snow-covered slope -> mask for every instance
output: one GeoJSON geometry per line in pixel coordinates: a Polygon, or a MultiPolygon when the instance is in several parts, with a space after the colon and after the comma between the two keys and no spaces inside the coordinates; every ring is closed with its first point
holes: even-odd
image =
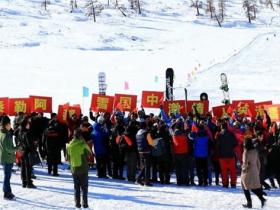
{"type": "MultiPolygon", "coordinates": [[[[247,24],[240,0],[234,1],[229,1],[226,20],[223,28],[219,28],[215,22],[209,20],[209,15],[195,16],[195,9],[190,7],[189,1],[167,0],[143,1],[143,14],[139,15],[135,12],[128,10],[128,17],[124,17],[113,5],[106,6],[101,15],[97,17],[97,23],[85,15],[84,1],[78,1],[80,7],[73,13],[69,13],[68,1],[56,0],[51,1],[47,11],[43,10],[39,0],[1,0],[0,5],[0,46],[1,80],[0,87],[2,91],[1,96],[17,97],[32,94],[54,96],[54,106],[69,101],[73,103],[82,103],[81,86],[88,86],[92,92],[98,92],[97,77],[98,72],[103,71],[107,73],[108,83],[108,93],[123,92],[140,94],[142,89],[157,90],[164,90],[164,70],[169,67],[174,68],[176,76],[175,87],[183,87],[190,83],[190,98],[197,99],[201,90],[208,92],[213,105],[219,104],[221,96],[218,79],[220,71],[228,72],[232,90],[231,98],[251,98],[255,96],[260,100],[269,98],[277,102],[277,82],[265,83],[267,88],[274,91],[265,91],[266,95],[258,94],[262,86],[258,84],[253,89],[252,78],[258,78],[258,74],[252,75],[247,71],[260,71],[271,66],[271,70],[267,74],[263,74],[262,81],[270,81],[271,76],[275,81],[279,75],[279,71],[277,67],[278,57],[278,36],[265,41],[267,35],[261,34],[278,34],[280,22],[279,15],[279,9],[275,6],[275,11],[265,8],[260,9],[257,20],[251,25],[247,24]],[[129,81],[130,90],[124,91],[124,81],[129,81]],[[246,80],[236,78],[240,74],[248,76],[246,80]],[[226,62],[222,67],[214,64],[226,62]],[[154,82],[156,77],[160,78],[158,82],[154,82]],[[268,65],[270,59],[275,62],[268,65]],[[246,89],[252,90],[253,94],[249,93],[246,89]],[[251,58],[245,58],[248,53],[251,58]],[[238,90],[245,89],[242,93],[238,90]]],[[[183,89],[177,88],[176,93],[176,98],[181,98],[183,89]]],[[[85,104],[86,109],[90,106],[87,98],[85,104]]]]}

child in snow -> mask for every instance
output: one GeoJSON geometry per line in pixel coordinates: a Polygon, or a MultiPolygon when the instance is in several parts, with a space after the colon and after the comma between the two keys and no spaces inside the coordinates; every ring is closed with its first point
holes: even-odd
{"type": "Polygon", "coordinates": [[[67,158],[69,161],[71,166],[71,170],[74,182],[75,196],[75,200],[76,208],[81,208],[81,201],[80,199],[81,195],[81,191],[82,189],[83,197],[83,207],[84,209],[88,208],[88,170],[89,168],[87,160],[88,155],[92,153],[90,149],[83,138],[83,136],[82,132],[80,128],[77,128],[74,132],[73,138],[69,145],[67,147],[67,158]]]}

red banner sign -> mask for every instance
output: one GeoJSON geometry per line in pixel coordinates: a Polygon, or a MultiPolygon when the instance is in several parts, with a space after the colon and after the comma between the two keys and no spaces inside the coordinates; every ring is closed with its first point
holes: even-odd
{"type": "Polygon", "coordinates": [[[209,101],[187,101],[187,112],[190,113],[188,112],[193,112],[194,114],[195,107],[199,114],[207,114],[205,113],[209,112],[209,101]]]}
{"type": "Polygon", "coordinates": [[[184,114],[185,112],[185,101],[183,100],[176,100],[174,101],[164,101],[164,111],[168,114],[172,113],[176,114],[177,113],[184,114]]]}
{"type": "Polygon", "coordinates": [[[271,101],[264,101],[266,102],[261,102],[255,103],[255,107],[256,115],[259,116],[263,116],[264,114],[265,106],[268,106],[273,104],[273,102],[271,101]]]}
{"type": "Polygon", "coordinates": [[[52,113],[52,97],[36,96],[30,96],[30,104],[31,112],[37,112],[52,113]]]}
{"type": "Polygon", "coordinates": [[[108,96],[96,94],[92,94],[91,109],[92,110],[96,112],[107,112],[111,113],[113,111],[114,97],[112,96],[108,96]]]}
{"type": "Polygon", "coordinates": [[[79,105],[71,106],[68,104],[64,104],[66,105],[59,105],[58,110],[58,120],[61,122],[67,122],[67,114],[69,111],[69,117],[70,117],[74,114],[75,114],[79,117],[81,113],[81,109],[79,105]]]}
{"type": "Polygon", "coordinates": [[[119,94],[115,94],[114,105],[114,107],[122,111],[132,111],[136,110],[137,104],[137,95],[131,95],[119,94]]]}
{"type": "Polygon", "coordinates": [[[228,113],[228,109],[230,105],[224,105],[222,106],[213,107],[212,109],[213,115],[214,116],[217,118],[230,117],[230,113],[228,113]]]}
{"type": "Polygon", "coordinates": [[[30,99],[28,98],[12,98],[10,99],[9,100],[9,114],[10,116],[14,116],[18,113],[21,112],[26,113],[30,113],[30,99]]]}
{"type": "Polygon", "coordinates": [[[142,94],[142,107],[149,108],[161,108],[159,107],[163,104],[164,98],[164,92],[148,91],[143,91],[142,94]]]}
{"type": "Polygon", "coordinates": [[[265,106],[265,108],[267,111],[272,121],[276,121],[279,122],[280,120],[280,104],[276,105],[269,105],[265,106]]]}
{"type": "Polygon", "coordinates": [[[232,107],[236,112],[237,110],[238,115],[242,117],[250,117],[252,118],[256,116],[256,113],[254,100],[242,100],[238,101],[232,101],[232,107]]]}
{"type": "Polygon", "coordinates": [[[5,114],[3,113],[8,114],[9,114],[9,98],[5,97],[7,98],[0,98],[0,114],[5,114]]]}

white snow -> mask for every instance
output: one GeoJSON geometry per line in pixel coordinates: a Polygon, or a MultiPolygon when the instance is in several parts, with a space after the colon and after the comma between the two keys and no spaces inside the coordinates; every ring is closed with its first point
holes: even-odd
{"type": "MultiPolygon", "coordinates": [[[[138,185],[132,184],[122,181],[105,180],[96,178],[95,171],[90,171],[89,184],[89,203],[90,209],[99,210],[161,210],[183,210],[187,209],[210,210],[224,209],[231,210],[243,210],[242,203],[246,203],[242,190],[238,187],[237,189],[226,189],[214,186],[208,187],[178,187],[174,184],[168,186],[158,185],[151,187],[142,187],[138,185]]],[[[65,170],[59,170],[61,177],[52,177],[47,174],[47,169],[36,167],[35,171],[37,178],[33,183],[39,188],[35,189],[27,189],[21,187],[20,172],[13,174],[11,181],[12,185],[12,189],[16,196],[16,201],[7,201],[0,199],[0,209],[14,209],[18,210],[35,209],[74,209],[73,181],[70,172],[65,170]]],[[[279,208],[280,204],[279,198],[280,194],[279,190],[273,190],[268,192],[269,195],[267,205],[264,209],[275,210],[279,208]]],[[[252,196],[254,209],[261,209],[259,200],[254,195],[252,196]]],[[[1,170],[0,183],[2,184],[3,177],[1,170]]]]}
{"type": "MultiPolygon", "coordinates": [[[[201,92],[206,91],[209,95],[211,105],[219,105],[223,95],[220,90],[219,72],[227,72],[230,88],[230,98],[235,99],[253,99],[257,101],[272,100],[276,103],[280,103],[279,95],[280,63],[280,17],[280,9],[275,4],[275,11],[264,7],[259,7],[260,12],[252,25],[248,24],[242,6],[241,0],[229,0],[226,21],[220,29],[216,22],[209,20],[209,14],[197,17],[194,8],[190,8],[189,0],[143,0],[143,14],[139,15],[131,10],[127,11],[128,17],[124,17],[113,5],[106,6],[101,15],[97,17],[97,24],[91,18],[84,15],[84,0],[78,1],[79,8],[72,13],[69,13],[69,1],[52,0],[47,11],[43,10],[40,0],[0,0],[0,83],[1,97],[22,97],[30,95],[52,96],[54,102],[53,109],[57,111],[57,105],[69,102],[73,104],[82,103],[82,86],[88,86],[91,92],[98,92],[97,74],[102,70],[107,73],[108,94],[122,93],[141,94],[141,90],[164,90],[164,77],[166,68],[171,67],[175,70],[176,99],[184,98],[182,88],[188,85],[189,99],[198,99],[201,92]],[[124,90],[124,81],[129,81],[130,90],[124,90]],[[159,81],[155,83],[155,77],[159,77],[159,81]]],[[[240,205],[244,199],[240,189],[226,191],[220,188],[180,188],[173,186],[163,187],[143,188],[123,182],[103,181],[95,179],[91,172],[90,197],[90,205],[96,209],[241,209],[240,205]]],[[[19,185],[21,178],[17,175],[12,178],[14,192],[20,198],[15,202],[1,201],[0,209],[56,209],[71,208],[73,204],[73,188],[70,174],[66,171],[61,171],[62,177],[56,178],[45,176],[45,170],[36,168],[40,174],[35,182],[40,188],[36,190],[22,189],[19,185]]],[[[279,209],[279,191],[270,193],[267,209],[279,209]]],[[[91,98],[84,98],[84,111],[87,112],[91,98]]],[[[259,202],[254,198],[254,204],[259,208],[259,202]]],[[[129,1],[121,0],[121,4],[127,5],[129,1]]]]}

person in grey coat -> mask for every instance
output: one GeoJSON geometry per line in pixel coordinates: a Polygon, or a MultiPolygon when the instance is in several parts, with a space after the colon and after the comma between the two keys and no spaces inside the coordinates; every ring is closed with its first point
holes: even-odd
{"type": "Polygon", "coordinates": [[[258,152],[253,143],[252,138],[246,138],[244,142],[243,162],[241,174],[241,183],[247,202],[247,204],[243,204],[244,209],[245,208],[252,208],[252,201],[251,197],[250,190],[259,198],[261,202],[261,206],[264,207],[266,200],[263,196],[263,193],[260,180],[260,169],[261,165],[260,164],[258,152]]]}

